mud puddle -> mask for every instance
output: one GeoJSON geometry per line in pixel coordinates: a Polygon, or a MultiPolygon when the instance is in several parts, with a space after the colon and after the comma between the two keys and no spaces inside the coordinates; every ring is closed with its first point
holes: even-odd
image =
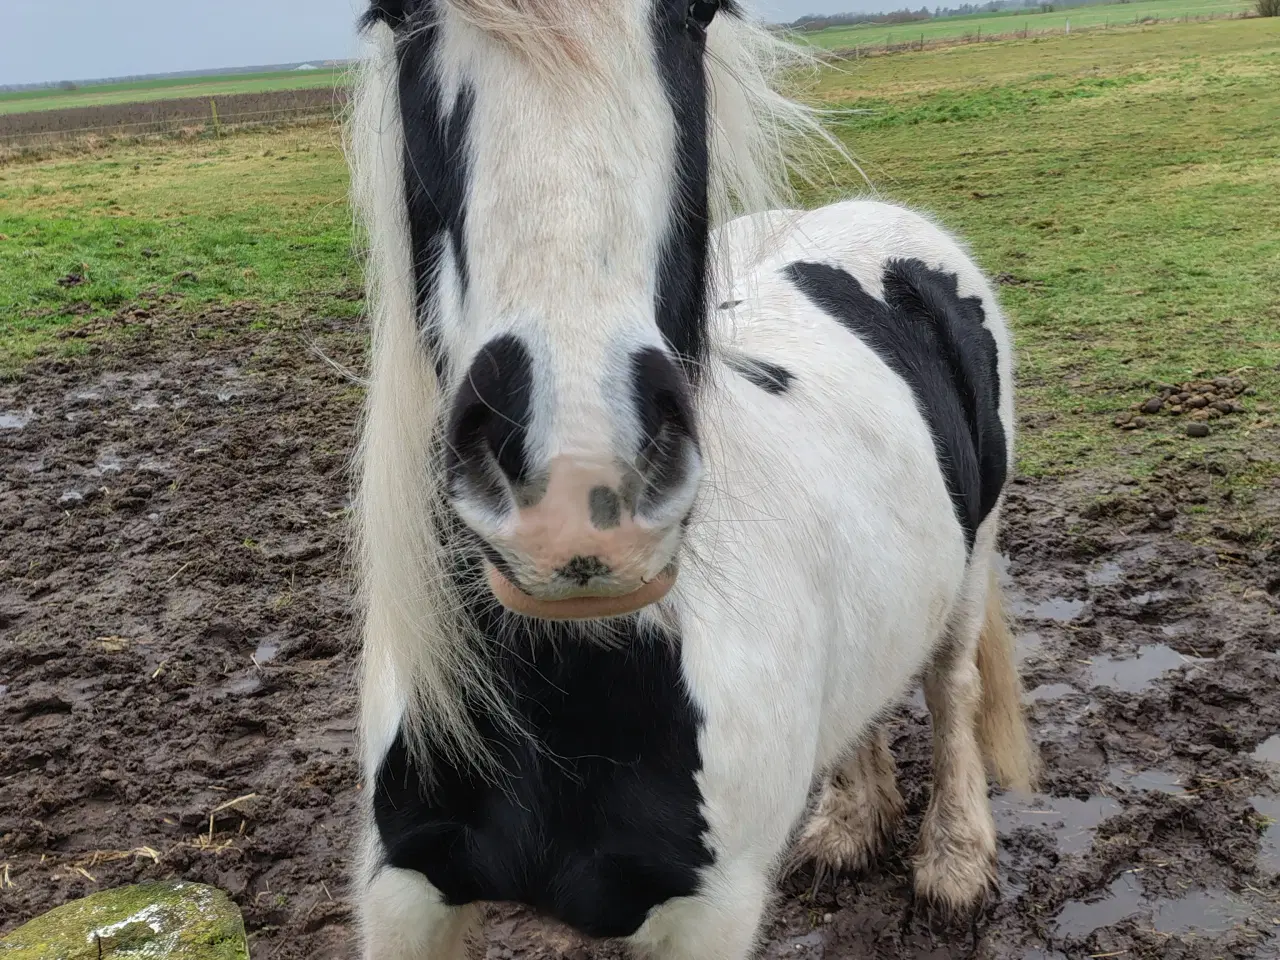
{"type": "Polygon", "coordinates": [[[1166,673],[1209,662],[1208,658],[1199,658],[1183,654],[1163,644],[1155,644],[1142,647],[1135,657],[1098,657],[1089,666],[1088,675],[1091,685],[1132,693],[1141,692],[1166,673]]]}
{"type": "Polygon", "coordinates": [[[1064,938],[1082,938],[1098,930],[1132,918],[1138,926],[1166,935],[1185,934],[1195,931],[1202,935],[1220,934],[1237,926],[1257,913],[1257,907],[1244,902],[1221,890],[1194,890],[1179,898],[1147,898],[1135,873],[1127,872],[1118,877],[1110,886],[1104,898],[1087,901],[1071,901],[1062,909],[1052,925],[1053,936],[1064,938]]]}

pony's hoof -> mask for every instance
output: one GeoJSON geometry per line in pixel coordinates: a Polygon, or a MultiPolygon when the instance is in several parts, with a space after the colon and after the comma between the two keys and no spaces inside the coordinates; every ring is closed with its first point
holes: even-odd
{"type": "Polygon", "coordinates": [[[817,876],[855,875],[867,871],[886,849],[900,810],[890,812],[865,809],[856,812],[825,809],[821,806],[806,825],[791,853],[784,874],[788,876],[811,863],[817,876]]]}
{"type": "Polygon", "coordinates": [[[958,850],[951,850],[944,856],[917,856],[914,871],[914,894],[918,905],[927,905],[929,916],[950,925],[964,924],[974,930],[977,921],[999,897],[994,852],[988,855],[985,850],[973,850],[969,856],[958,850]]]}

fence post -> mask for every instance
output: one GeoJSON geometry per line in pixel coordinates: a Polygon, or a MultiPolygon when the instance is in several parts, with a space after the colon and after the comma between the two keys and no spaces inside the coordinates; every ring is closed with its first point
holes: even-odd
{"type": "Polygon", "coordinates": [[[211,119],[215,138],[220,138],[221,134],[220,123],[217,110],[216,101],[212,97],[210,101],[211,111],[211,119]]]}

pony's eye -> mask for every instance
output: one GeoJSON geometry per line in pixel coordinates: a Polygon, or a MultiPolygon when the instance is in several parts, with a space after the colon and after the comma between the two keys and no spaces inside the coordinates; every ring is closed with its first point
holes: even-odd
{"type": "Polygon", "coordinates": [[[692,0],[688,8],[687,19],[690,25],[705,29],[712,21],[721,5],[720,0],[692,0]]]}

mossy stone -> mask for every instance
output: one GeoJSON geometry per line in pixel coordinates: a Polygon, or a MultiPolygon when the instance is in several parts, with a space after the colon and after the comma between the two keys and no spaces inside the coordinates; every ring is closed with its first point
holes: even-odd
{"type": "Polygon", "coordinates": [[[242,914],[228,896],[216,888],[186,882],[155,882],[105,891],[54,909],[0,939],[0,960],[120,960],[249,960],[242,914]]]}

